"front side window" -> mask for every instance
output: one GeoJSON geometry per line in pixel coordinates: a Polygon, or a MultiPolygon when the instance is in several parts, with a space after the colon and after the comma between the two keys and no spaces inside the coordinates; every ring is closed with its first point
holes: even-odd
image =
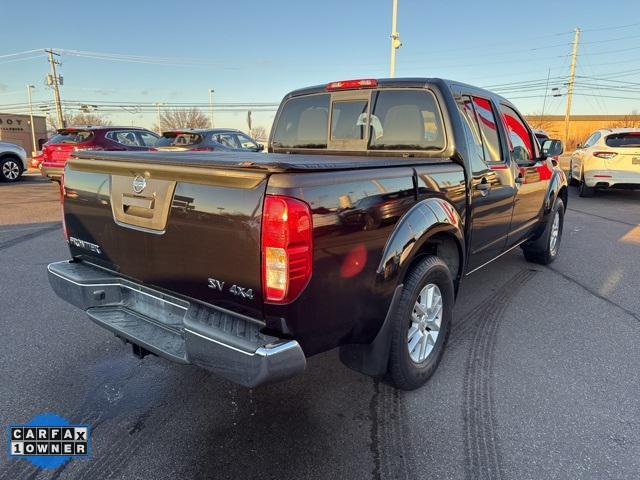
{"type": "Polygon", "coordinates": [[[584,148],[588,148],[594,145],[599,140],[601,136],[600,132],[595,132],[584,142],[583,147],[584,148]]]}
{"type": "Polygon", "coordinates": [[[505,105],[501,106],[504,122],[509,135],[511,154],[513,159],[517,162],[529,162],[535,157],[531,137],[527,126],[514,109],[505,105]]]}
{"type": "Polygon", "coordinates": [[[138,132],[138,134],[143,145],[148,147],[153,146],[155,145],[158,139],[159,138],[155,135],[149,132],[138,132]]]}
{"type": "Polygon", "coordinates": [[[441,115],[434,96],[429,92],[422,90],[381,90],[375,94],[370,119],[369,149],[376,150],[442,150],[445,146],[445,135],[441,115]]]}
{"type": "Polygon", "coordinates": [[[272,140],[272,145],[277,148],[327,148],[327,138],[330,98],[330,94],[319,94],[294,98],[286,102],[279,116],[272,140]]]}
{"type": "Polygon", "coordinates": [[[477,117],[483,144],[485,161],[489,164],[502,162],[502,158],[499,134],[497,128],[497,119],[490,101],[479,97],[473,97],[473,102],[477,117]]]}
{"type": "Polygon", "coordinates": [[[129,146],[142,146],[135,132],[131,131],[113,131],[108,133],[107,133],[106,137],[113,141],[122,145],[129,146]]]}
{"type": "Polygon", "coordinates": [[[366,118],[366,114],[368,103],[366,100],[355,100],[351,101],[337,101],[333,103],[331,127],[331,139],[346,140],[350,139],[361,140],[365,139],[366,118]]]}
{"type": "Polygon", "coordinates": [[[237,139],[240,145],[240,148],[245,149],[250,149],[252,150],[257,148],[257,145],[255,141],[246,135],[239,133],[237,135],[237,139]]]}

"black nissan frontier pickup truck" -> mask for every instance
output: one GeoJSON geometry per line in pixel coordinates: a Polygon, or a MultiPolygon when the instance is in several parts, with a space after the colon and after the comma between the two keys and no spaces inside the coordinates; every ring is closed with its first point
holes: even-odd
{"type": "Polygon", "coordinates": [[[526,122],[511,102],[488,91],[453,81],[427,78],[344,80],[288,93],[278,109],[266,154],[207,152],[107,152],[79,151],[66,164],[63,195],[64,227],[72,259],[48,265],[49,282],[60,297],[86,312],[92,320],[132,345],[136,356],[152,353],[178,363],[198,365],[247,387],[283,380],[304,372],[308,356],[339,347],[341,360],[351,368],[371,376],[385,376],[400,389],[416,389],[428,379],[440,362],[451,326],[454,301],[464,277],[519,246],[526,260],[548,265],[558,254],[567,199],[567,179],[551,158],[562,153],[561,141],[549,140],[541,147],[526,122]]]}

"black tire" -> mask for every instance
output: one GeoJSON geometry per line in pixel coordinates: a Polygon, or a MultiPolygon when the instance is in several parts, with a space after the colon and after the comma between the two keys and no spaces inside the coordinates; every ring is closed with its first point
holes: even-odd
{"type": "Polygon", "coordinates": [[[578,181],[573,178],[572,171],[573,171],[572,162],[570,162],[568,178],[568,185],[572,186],[576,186],[580,183],[578,181]]]}
{"type": "Polygon", "coordinates": [[[537,240],[524,244],[522,248],[525,258],[529,262],[547,265],[553,262],[557,257],[562,237],[564,222],[564,215],[565,211],[563,199],[557,198],[548,217],[547,224],[543,233],[537,240]],[[552,247],[551,243],[554,219],[558,214],[559,228],[554,246],[552,247]]]}
{"type": "Polygon", "coordinates": [[[7,156],[0,159],[0,181],[7,182],[16,182],[22,176],[23,170],[21,162],[19,159],[12,156],[7,156]]]}
{"type": "Polygon", "coordinates": [[[588,198],[593,197],[595,192],[595,188],[593,187],[588,187],[585,182],[584,177],[584,173],[581,177],[581,179],[578,187],[579,191],[579,196],[584,198],[588,198]]]}
{"type": "Polygon", "coordinates": [[[438,256],[428,256],[415,265],[407,274],[401,296],[394,315],[392,330],[390,356],[388,369],[391,379],[397,388],[404,390],[413,390],[421,386],[429,379],[436,369],[443,354],[450,329],[453,313],[454,297],[454,288],[451,274],[446,264],[438,256]],[[439,288],[442,298],[442,316],[439,333],[431,351],[421,363],[414,362],[409,353],[407,337],[415,304],[422,289],[429,284],[434,284],[439,288]]]}

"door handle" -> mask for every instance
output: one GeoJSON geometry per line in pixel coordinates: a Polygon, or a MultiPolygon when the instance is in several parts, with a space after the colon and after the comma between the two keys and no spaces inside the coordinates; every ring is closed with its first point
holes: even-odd
{"type": "Polygon", "coordinates": [[[482,194],[480,195],[486,196],[489,192],[491,189],[491,184],[487,181],[486,177],[483,177],[481,181],[477,184],[475,186],[476,190],[477,190],[482,194]]]}

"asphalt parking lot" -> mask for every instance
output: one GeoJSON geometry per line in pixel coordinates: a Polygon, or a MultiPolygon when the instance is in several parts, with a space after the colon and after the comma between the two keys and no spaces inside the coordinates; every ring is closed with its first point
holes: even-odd
{"type": "Polygon", "coordinates": [[[178,366],[152,356],[137,360],[121,342],[54,295],[46,281],[46,264],[68,257],[58,220],[60,213],[57,187],[34,174],[18,184],[0,184],[0,373],[0,425],[23,423],[41,412],[52,412],[93,427],[91,459],[74,460],[55,471],[39,470],[26,461],[0,456],[0,479],[39,478],[262,478],[390,478],[510,479],[569,478],[626,479],[640,476],[640,192],[614,191],[581,200],[572,187],[559,259],[549,267],[527,264],[518,249],[466,279],[459,298],[453,332],[440,368],[425,388],[409,393],[395,391],[383,382],[359,375],[341,366],[335,351],[311,358],[306,373],[288,382],[247,390],[194,367],[178,366]]]}

